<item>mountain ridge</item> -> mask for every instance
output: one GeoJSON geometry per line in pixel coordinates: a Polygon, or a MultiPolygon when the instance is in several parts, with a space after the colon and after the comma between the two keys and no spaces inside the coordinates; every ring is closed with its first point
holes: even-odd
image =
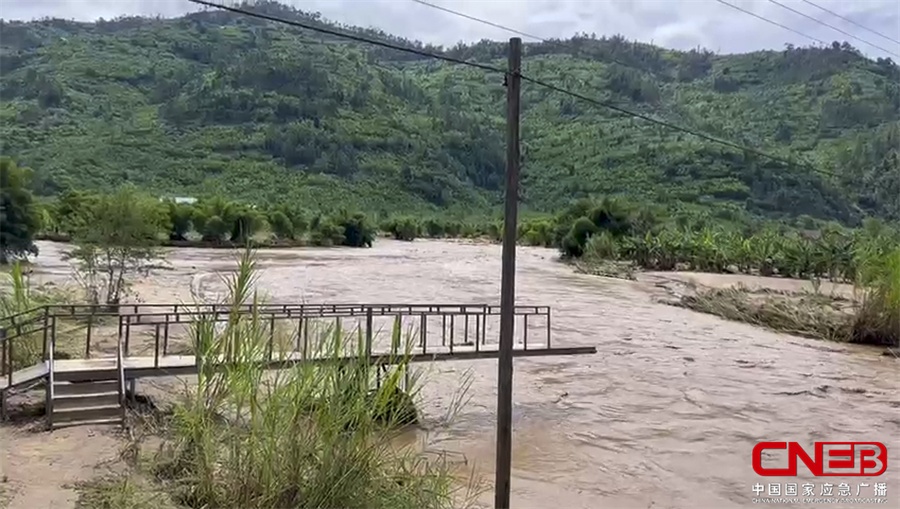
{"type": "MultiPolygon", "coordinates": [[[[170,19],[130,18],[92,23],[62,21],[3,22],[0,61],[2,152],[35,169],[37,194],[52,195],[68,188],[107,189],[128,181],[162,195],[222,195],[251,201],[294,200],[321,208],[347,207],[376,212],[488,213],[499,206],[503,189],[505,94],[501,77],[381,48],[368,48],[224,12],[210,11],[170,19]]],[[[523,73],[597,99],[803,163],[792,167],[598,109],[590,104],[525,83],[522,96],[523,200],[527,210],[556,211],[575,198],[621,194],[632,199],[708,209],[721,216],[812,217],[855,224],[866,214],[900,221],[900,156],[900,69],[888,59],[868,60],[846,43],[824,48],[793,48],[736,55],[717,55],[704,51],[680,52],[614,38],[581,37],[526,44],[523,73]]],[[[394,43],[505,67],[505,43],[485,41],[443,49],[369,30],[341,27],[394,43]]],[[[265,1],[252,9],[323,25],[321,17],[265,1]]]]}

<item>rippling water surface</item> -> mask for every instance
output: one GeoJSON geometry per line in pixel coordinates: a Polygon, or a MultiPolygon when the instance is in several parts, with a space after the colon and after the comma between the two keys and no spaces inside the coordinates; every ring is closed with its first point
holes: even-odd
{"type": "MultiPolygon", "coordinates": [[[[753,483],[790,482],[796,479],[756,477],[751,467],[751,448],[760,440],[795,441],[809,447],[817,440],[860,440],[885,442],[892,458],[900,454],[900,360],[882,356],[880,350],[796,338],[653,302],[643,284],[578,275],[555,261],[553,250],[518,248],[517,303],[552,306],[554,345],[596,345],[597,355],[519,359],[515,363],[512,501],[515,508],[724,508],[753,506],[753,483]]],[[[260,285],[276,301],[495,303],[499,302],[500,246],[428,241],[409,243],[379,240],[373,249],[317,249],[260,251],[260,285]]],[[[432,449],[449,451],[492,482],[496,360],[436,363],[429,368],[425,393],[429,418],[427,441],[432,449]],[[456,384],[471,375],[470,400],[456,417],[444,425],[440,418],[452,405],[456,384]]],[[[223,250],[177,249],[168,256],[173,270],[162,271],[138,287],[144,300],[163,302],[188,299],[188,287],[209,296],[223,289],[215,273],[233,267],[234,253],[223,250]]],[[[858,482],[888,482],[887,508],[900,505],[897,459],[893,459],[886,474],[876,479],[800,479],[818,483],[848,481],[856,492],[858,482]]],[[[42,242],[40,265],[51,276],[64,276],[69,269],[58,257],[60,246],[42,242]]],[[[827,504],[831,507],[864,507],[857,505],[827,504]]]]}

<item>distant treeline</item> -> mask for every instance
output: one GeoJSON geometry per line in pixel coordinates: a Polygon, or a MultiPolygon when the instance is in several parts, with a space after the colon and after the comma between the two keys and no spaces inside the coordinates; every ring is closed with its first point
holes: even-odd
{"type": "Polygon", "coordinates": [[[401,240],[412,240],[419,237],[442,238],[487,238],[499,240],[503,222],[491,221],[456,221],[437,218],[422,220],[398,216],[379,219],[365,213],[345,211],[323,212],[288,203],[277,203],[261,206],[215,197],[202,199],[193,203],[180,203],[170,199],[158,199],[131,189],[123,196],[124,190],[108,194],[69,190],[54,199],[35,204],[40,226],[36,238],[66,242],[72,240],[82,228],[90,228],[90,218],[96,218],[98,211],[117,199],[123,207],[139,207],[158,233],[158,244],[176,247],[231,247],[244,245],[249,240],[259,247],[326,246],[370,247],[380,232],[401,240]]]}
{"type": "MultiPolygon", "coordinates": [[[[715,272],[733,271],[804,278],[813,276],[852,280],[854,272],[853,259],[863,244],[879,238],[879,245],[900,244],[896,226],[870,219],[864,228],[850,229],[833,222],[827,224],[803,217],[792,224],[751,220],[742,215],[730,221],[703,211],[667,208],[612,198],[599,200],[579,200],[554,216],[527,217],[519,221],[517,236],[519,244],[557,248],[564,258],[598,257],[631,261],[641,267],[653,270],[673,270],[677,268],[715,272]]],[[[213,197],[188,204],[131,193],[129,198],[119,198],[123,206],[142,207],[156,229],[159,244],[177,247],[235,247],[252,240],[257,246],[371,246],[380,233],[406,242],[419,238],[477,238],[498,242],[502,239],[503,220],[463,221],[439,217],[388,216],[381,219],[361,212],[318,212],[285,202],[259,206],[213,197]]],[[[85,218],[97,217],[96,210],[117,195],[69,191],[50,201],[38,204],[41,228],[38,238],[66,241],[85,225],[85,218]]]]}

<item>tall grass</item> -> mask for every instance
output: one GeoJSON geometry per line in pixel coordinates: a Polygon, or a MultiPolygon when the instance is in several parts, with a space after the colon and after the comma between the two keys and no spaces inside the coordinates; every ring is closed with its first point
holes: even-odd
{"type": "Polygon", "coordinates": [[[900,246],[888,247],[883,244],[873,243],[864,247],[857,256],[858,260],[857,298],[859,302],[851,322],[850,333],[850,341],[854,342],[900,346],[900,246]]]}
{"type": "MultiPolygon", "coordinates": [[[[408,362],[402,352],[377,385],[369,363],[346,361],[347,348],[364,348],[361,334],[345,334],[338,325],[316,337],[309,354],[324,359],[318,363],[288,364],[281,350],[270,351],[270,329],[258,313],[259,298],[254,290],[255,266],[251,252],[246,251],[229,283],[227,302],[231,309],[224,324],[217,326],[212,316],[199,319],[191,326],[198,363],[198,384],[175,410],[171,438],[158,457],[158,474],[173,483],[180,502],[191,507],[250,508],[353,508],[418,509],[454,507],[459,500],[454,491],[455,480],[445,460],[428,460],[408,449],[398,448],[393,441],[411,415],[415,385],[401,388],[408,362]],[[267,371],[261,361],[272,355],[283,369],[267,371]],[[237,311],[248,303],[253,304],[251,313],[237,311]]],[[[392,342],[399,344],[399,326],[394,326],[392,342]]]]}
{"type": "Polygon", "coordinates": [[[3,278],[3,283],[0,287],[0,316],[4,317],[28,310],[33,307],[33,303],[32,294],[29,282],[25,277],[20,263],[16,262],[12,267],[9,273],[0,273],[3,278]]]}
{"type": "MultiPolygon", "coordinates": [[[[15,262],[8,274],[4,273],[0,274],[2,281],[0,285],[0,319],[26,312],[49,302],[51,298],[47,295],[34,291],[19,262],[15,262]]],[[[12,353],[12,369],[17,370],[41,361],[43,353],[43,332],[29,332],[43,325],[32,320],[39,318],[39,311],[18,317],[17,323],[27,323],[19,329],[12,327],[8,327],[7,336],[12,338],[7,341],[13,344],[12,353]],[[20,329],[23,334],[19,335],[20,329]]],[[[8,370],[7,365],[0,365],[0,374],[5,374],[8,370]]],[[[0,344],[0,348],[6,348],[7,356],[9,351],[9,344],[0,344]]],[[[0,326],[8,326],[13,324],[3,322],[0,326]]]]}

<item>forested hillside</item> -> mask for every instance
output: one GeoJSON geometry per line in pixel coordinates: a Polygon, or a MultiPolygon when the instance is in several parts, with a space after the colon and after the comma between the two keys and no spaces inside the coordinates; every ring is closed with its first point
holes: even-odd
{"type": "MultiPolygon", "coordinates": [[[[294,200],[312,208],[354,208],[375,212],[488,212],[502,200],[505,106],[503,76],[383,49],[367,47],[223,12],[203,12],[175,19],[126,18],[87,24],[57,20],[2,23],[0,63],[0,139],[3,154],[34,170],[37,195],[54,195],[65,189],[109,189],[129,181],[161,195],[192,196],[222,195],[251,202],[294,200]]],[[[523,84],[523,201],[530,210],[555,212],[573,199],[618,193],[641,200],[710,208],[723,219],[748,213],[773,217],[810,216],[853,223],[868,214],[900,221],[900,68],[889,60],[869,61],[847,44],[719,56],[705,51],[677,52],[624,40],[587,36],[526,46],[524,74],[615,104],[803,163],[792,167],[618,114],[528,83],[523,84]]],[[[505,44],[486,42],[440,50],[454,56],[505,66],[505,44]]],[[[252,8],[325,24],[320,18],[271,3],[252,8]]],[[[422,45],[373,31],[352,30],[414,47],[422,45]]]]}

